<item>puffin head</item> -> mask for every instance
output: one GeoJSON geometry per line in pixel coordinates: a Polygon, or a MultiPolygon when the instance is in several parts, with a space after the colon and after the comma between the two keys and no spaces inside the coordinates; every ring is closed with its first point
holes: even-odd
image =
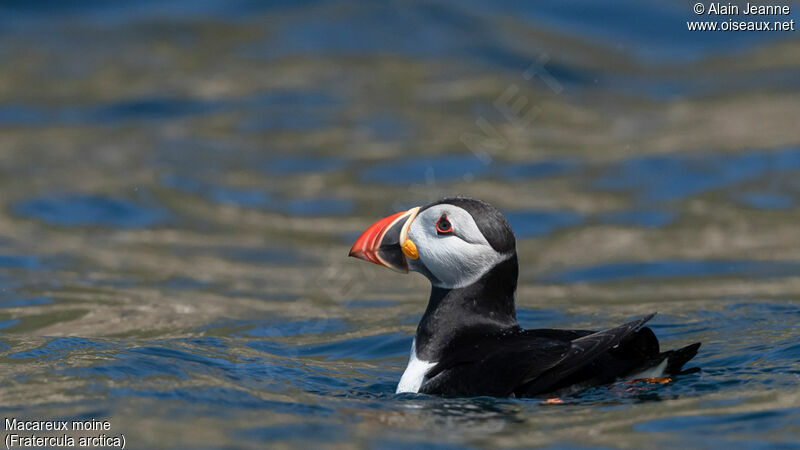
{"type": "Polygon", "coordinates": [[[450,289],[465,287],[476,281],[498,264],[516,256],[515,238],[510,226],[501,213],[489,204],[475,199],[457,197],[444,199],[424,206],[397,213],[375,223],[361,235],[351,249],[349,255],[404,273],[412,271],[425,275],[435,287],[450,289]]]}

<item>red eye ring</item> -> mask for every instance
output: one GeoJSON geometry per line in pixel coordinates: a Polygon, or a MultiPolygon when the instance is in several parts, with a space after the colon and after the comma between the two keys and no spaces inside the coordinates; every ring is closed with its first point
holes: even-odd
{"type": "Polygon", "coordinates": [[[445,214],[438,219],[436,223],[436,230],[439,235],[447,234],[451,234],[453,231],[452,225],[445,214]]]}

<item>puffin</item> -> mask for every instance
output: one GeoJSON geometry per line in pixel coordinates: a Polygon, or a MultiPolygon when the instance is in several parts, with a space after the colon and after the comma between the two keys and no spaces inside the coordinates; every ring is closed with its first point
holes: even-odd
{"type": "Polygon", "coordinates": [[[654,332],[644,325],[656,314],[650,314],[603,331],[556,329],[523,329],[517,321],[515,304],[518,273],[518,262],[515,236],[508,222],[498,210],[486,202],[466,197],[447,198],[386,217],[369,227],[354,243],[348,255],[403,273],[417,272],[425,276],[431,283],[429,300],[412,342],[408,364],[400,379],[396,392],[425,394],[449,397],[537,397],[572,394],[594,386],[611,384],[619,380],[645,380],[667,383],[675,376],[696,372],[699,368],[684,369],[684,365],[697,354],[700,343],[662,352],[654,332]]]}

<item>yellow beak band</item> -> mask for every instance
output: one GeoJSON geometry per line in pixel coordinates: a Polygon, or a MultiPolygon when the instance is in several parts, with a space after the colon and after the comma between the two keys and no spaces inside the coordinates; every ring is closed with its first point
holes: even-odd
{"type": "Polygon", "coordinates": [[[402,251],[404,255],[413,260],[417,260],[419,257],[418,251],[414,243],[410,239],[406,239],[405,243],[402,246],[402,251]]]}

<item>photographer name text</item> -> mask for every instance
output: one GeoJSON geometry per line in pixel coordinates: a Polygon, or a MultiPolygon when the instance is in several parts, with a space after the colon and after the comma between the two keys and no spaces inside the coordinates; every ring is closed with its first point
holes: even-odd
{"type": "MultiPolygon", "coordinates": [[[[715,3],[711,2],[705,9],[705,15],[730,16],[748,15],[753,16],[766,16],[791,15],[791,8],[787,5],[766,5],[747,3],[744,7],[731,3],[715,3]]],[[[698,14],[702,14],[702,12],[698,12],[699,8],[694,11],[698,14]]]]}

